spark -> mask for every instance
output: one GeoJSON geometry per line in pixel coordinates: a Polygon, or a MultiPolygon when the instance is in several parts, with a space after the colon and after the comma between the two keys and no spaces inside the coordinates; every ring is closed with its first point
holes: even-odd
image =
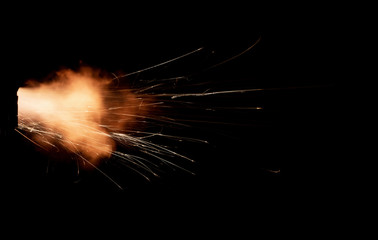
{"type": "Polygon", "coordinates": [[[167,64],[171,63],[188,56],[203,50],[204,48],[202,47],[185,54],[184,54],[180,56],[166,61],[149,67],[126,74],[119,76],[114,77],[116,78],[116,79],[128,77],[132,75],[135,75],[149,70],[160,67],[167,64]]]}
{"type": "Polygon", "coordinates": [[[229,58],[218,63],[213,65],[207,69],[207,70],[215,68],[220,66],[221,65],[222,65],[235,59],[238,58],[248,52],[252,49],[255,48],[256,45],[261,41],[261,37],[259,37],[255,42],[246,49],[243,51],[229,58]]]}
{"type": "Polygon", "coordinates": [[[156,96],[170,97],[173,99],[175,99],[185,97],[201,97],[215,95],[223,94],[242,93],[254,92],[258,91],[262,91],[265,89],[241,89],[237,90],[231,90],[208,92],[207,91],[202,93],[192,93],[174,94],[160,94],[156,96]]]}
{"type": "Polygon", "coordinates": [[[149,181],[149,175],[158,176],[159,166],[155,161],[183,170],[192,174],[194,173],[169,160],[169,158],[180,158],[192,162],[194,160],[162,145],[148,141],[153,137],[163,137],[179,141],[206,142],[204,140],[143,131],[134,125],[143,125],[147,122],[156,121],[165,124],[171,124],[186,126],[169,117],[151,115],[149,112],[151,107],[163,104],[160,100],[155,103],[152,96],[141,96],[130,90],[123,89],[118,91],[110,86],[112,79],[108,78],[100,78],[100,74],[96,70],[86,67],[77,72],[70,70],[62,70],[56,74],[56,78],[47,83],[39,84],[35,82],[29,82],[27,87],[19,88],[19,125],[16,131],[35,145],[46,151],[64,149],[95,169],[121,189],[120,184],[106,173],[99,168],[101,162],[105,159],[113,158],[139,174],[149,181]],[[120,151],[116,147],[135,148],[150,158],[120,151]]]}
{"type": "MultiPolygon", "coordinates": [[[[212,91],[211,88],[199,93],[168,93],[164,91],[172,80],[188,79],[188,76],[158,79],[162,82],[150,81],[143,81],[148,86],[124,86],[123,80],[130,76],[163,66],[199,52],[205,49],[202,47],[177,57],[149,67],[119,76],[113,73],[109,73],[88,67],[83,67],[77,71],[66,69],[58,71],[53,77],[42,83],[31,81],[19,90],[19,125],[16,131],[33,144],[48,152],[54,149],[58,154],[71,153],[70,159],[83,162],[85,166],[91,167],[100,173],[115,185],[118,189],[123,189],[120,183],[102,169],[101,164],[106,160],[116,161],[149,181],[151,176],[156,177],[162,170],[162,165],[195,175],[195,172],[180,165],[178,159],[192,163],[196,161],[190,157],[178,151],[171,146],[166,146],[153,139],[160,138],[172,141],[189,142],[200,144],[209,144],[208,140],[164,133],[161,129],[173,126],[187,128],[193,127],[189,123],[228,123],[205,120],[182,119],[164,114],[165,109],[178,108],[174,103],[189,105],[193,103],[177,100],[183,98],[248,93],[266,90],[258,88],[212,91]],[[152,93],[151,90],[159,90],[163,92],[152,93]],[[159,131],[149,131],[157,127],[159,131]],[[167,97],[172,100],[160,100],[167,97]]],[[[201,106],[194,106],[209,111],[233,109],[244,110],[262,110],[260,106],[233,107],[201,106]]],[[[260,40],[259,38],[255,43],[239,54],[213,65],[203,71],[220,66],[250,51],[260,40]]]]}
{"type": "Polygon", "coordinates": [[[15,129],[15,131],[25,138],[31,142],[35,145],[45,150],[48,150],[46,149],[42,146],[31,139],[22,133],[17,129],[15,129]]]}

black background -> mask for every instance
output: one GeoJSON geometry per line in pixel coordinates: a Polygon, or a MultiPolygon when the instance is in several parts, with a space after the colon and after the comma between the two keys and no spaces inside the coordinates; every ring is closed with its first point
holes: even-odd
{"type": "Polygon", "coordinates": [[[334,42],[321,43],[329,30],[318,25],[321,20],[304,8],[300,15],[290,7],[237,4],[193,5],[165,6],[157,4],[137,6],[102,4],[67,6],[51,6],[48,10],[26,11],[21,14],[23,21],[14,15],[3,20],[3,48],[7,81],[16,77],[21,79],[40,78],[61,67],[77,67],[81,62],[110,71],[132,72],[164,61],[201,47],[208,53],[215,52],[219,57],[236,55],[260,39],[256,47],[238,59],[197,77],[198,81],[208,79],[214,82],[234,79],[239,84],[253,88],[268,88],[272,90],[218,100],[235,101],[235,105],[245,100],[265,108],[260,112],[255,113],[215,116],[233,122],[248,122],[248,128],[240,125],[224,126],[211,126],[217,131],[197,132],[212,142],[211,146],[184,150],[196,157],[195,176],[178,173],[169,173],[149,183],[143,182],[132,183],[125,192],[118,192],[100,176],[90,176],[77,185],[56,180],[35,180],[29,169],[39,172],[44,162],[34,165],[25,159],[36,154],[30,145],[15,140],[20,155],[18,170],[12,170],[5,183],[10,190],[4,192],[4,199],[21,200],[21,210],[43,213],[46,218],[64,216],[79,222],[78,218],[89,219],[91,215],[100,222],[110,217],[112,223],[120,222],[114,219],[125,218],[132,212],[157,225],[166,215],[171,225],[177,219],[193,219],[189,229],[207,228],[207,218],[223,227],[235,222],[243,232],[250,227],[252,218],[275,229],[284,223],[288,209],[305,202],[307,198],[319,197],[318,192],[332,192],[336,176],[332,171],[337,163],[335,144],[338,132],[335,93],[337,80],[331,71],[325,74],[332,66],[333,52],[324,57],[325,49],[334,42]]]}

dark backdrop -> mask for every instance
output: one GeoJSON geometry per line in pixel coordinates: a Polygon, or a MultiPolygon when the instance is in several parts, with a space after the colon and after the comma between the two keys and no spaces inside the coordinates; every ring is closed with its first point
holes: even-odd
{"type": "MultiPolygon", "coordinates": [[[[267,8],[251,5],[221,6],[217,5],[201,6],[149,6],[141,7],[113,5],[102,6],[51,7],[51,10],[27,11],[22,14],[22,22],[15,16],[7,18],[2,22],[3,36],[3,71],[6,77],[2,81],[23,81],[29,78],[39,79],[61,67],[77,67],[82,63],[116,72],[120,70],[130,72],[162,62],[203,46],[207,57],[214,51],[220,59],[239,53],[260,39],[256,47],[242,57],[194,78],[198,81],[210,79],[216,87],[218,81],[234,79],[242,86],[272,89],[266,91],[235,98],[235,104],[247,100],[264,108],[260,113],[254,113],[216,116],[218,120],[248,123],[249,127],[235,126],[216,126],[216,134],[203,136],[212,140],[213,146],[205,149],[184,149],[198,158],[195,169],[198,173],[195,177],[171,173],[151,183],[137,183],[124,193],[119,193],[97,176],[91,176],[79,186],[69,183],[55,182],[47,183],[43,180],[42,194],[40,188],[28,177],[31,169],[38,172],[43,166],[43,161],[36,165],[21,159],[19,169],[11,171],[20,181],[8,180],[4,183],[27,197],[46,194],[59,204],[62,198],[75,205],[73,198],[80,196],[82,201],[95,203],[96,207],[108,212],[128,211],[130,200],[152,209],[166,209],[173,213],[178,209],[186,214],[193,213],[200,214],[206,212],[213,216],[225,212],[237,217],[267,211],[271,214],[282,209],[282,203],[299,195],[306,194],[324,187],[337,160],[333,147],[337,133],[336,129],[334,92],[336,80],[332,74],[324,74],[331,64],[332,56],[323,56],[322,45],[317,44],[324,30],[316,27],[316,18],[302,25],[297,23],[307,20],[305,10],[302,16],[295,15],[290,11],[281,11],[279,7],[267,8]],[[23,193],[25,186],[31,190],[23,193]],[[96,199],[108,199],[98,203],[96,199]]],[[[27,144],[17,142],[16,149],[23,159],[33,155],[33,148],[27,144]]],[[[184,63],[178,68],[187,69],[184,63]]]]}

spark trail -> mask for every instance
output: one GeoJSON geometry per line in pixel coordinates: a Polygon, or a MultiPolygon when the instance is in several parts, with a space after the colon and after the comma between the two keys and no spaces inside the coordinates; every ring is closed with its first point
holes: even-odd
{"type": "MultiPolygon", "coordinates": [[[[19,99],[19,127],[15,130],[39,148],[56,155],[69,155],[67,159],[79,162],[77,169],[78,175],[82,169],[95,169],[112,182],[117,188],[122,189],[122,185],[100,168],[102,162],[111,159],[134,171],[148,180],[153,176],[158,176],[163,167],[178,169],[191,174],[195,174],[179,163],[183,161],[194,162],[194,160],[178,151],[172,146],[153,141],[157,138],[161,138],[176,142],[184,141],[204,144],[208,143],[206,139],[199,139],[188,136],[178,136],[162,132],[162,128],[177,127],[190,127],[187,119],[183,121],[164,115],[168,110],[188,106],[199,109],[209,108],[205,106],[192,106],[191,101],[180,101],[179,98],[203,97],[216,95],[245,93],[259,91],[264,89],[242,89],[215,91],[208,89],[201,92],[172,93],[172,82],[181,79],[186,79],[187,76],[182,76],[151,81],[145,81],[138,86],[127,84],[125,80],[129,76],[149,71],[200,52],[203,48],[198,49],[159,64],[126,74],[117,75],[89,67],[82,67],[78,70],[64,69],[57,72],[43,82],[29,81],[18,91],[19,99]]],[[[251,46],[237,55],[207,68],[211,69],[236,58],[250,50],[259,40],[251,46]]],[[[243,109],[257,110],[261,107],[239,107],[243,109]]]]}

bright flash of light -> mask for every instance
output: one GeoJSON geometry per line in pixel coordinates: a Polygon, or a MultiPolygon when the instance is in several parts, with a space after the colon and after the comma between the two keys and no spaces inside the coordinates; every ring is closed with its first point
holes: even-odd
{"type": "Polygon", "coordinates": [[[21,123],[21,128],[26,128],[31,132],[35,132],[34,139],[45,148],[52,148],[57,144],[57,140],[72,152],[79,152],[91,162],[95,164],[103,157],[108,157],[114,148],[114,141],[109,137],[109,133],[101,125],[104,120],[104,113],[105,103],[102,97],[103,88],[110,82],[105,78],[100,78],[95,72],[85,69],[79,73],[68,70],[58,72],[55,79],[50,83],[45,84],[29,83],[32,88],[21,88],[19,91],[19,108],[21,123]],[[53,141],[46,140],[46,136],[50,137],[53,141]]]}
{"type": "MultiPolygon", "coordinates": [[[[19,128],[34,143],[47,151],[52,152],[56,151],[57,155],[61,154],[61,149],[72,153],[80,159],[84,160],[87,166],[96,167],[103,160],[112,156],[116,156],[146,169],[146,165],[140,159],[124,153],[117,152],[116,145],[118,144],[143,146],[148,145],[146,141],[128,134],[127,129],[133,130],[134,124],[140,124],[139,117],[147,114],[150,102],[148,97],[141,98],[126,89],[117,90],[112,87],[112,78],[98,70],[83,66],[78,72],[68,69],[59,71],[46,83],[38,83],[34,81],[30,81],[18,91],[19,99],[19,128]]],[[[151,150],[159,147],[149,145],[151,150]]]]}

